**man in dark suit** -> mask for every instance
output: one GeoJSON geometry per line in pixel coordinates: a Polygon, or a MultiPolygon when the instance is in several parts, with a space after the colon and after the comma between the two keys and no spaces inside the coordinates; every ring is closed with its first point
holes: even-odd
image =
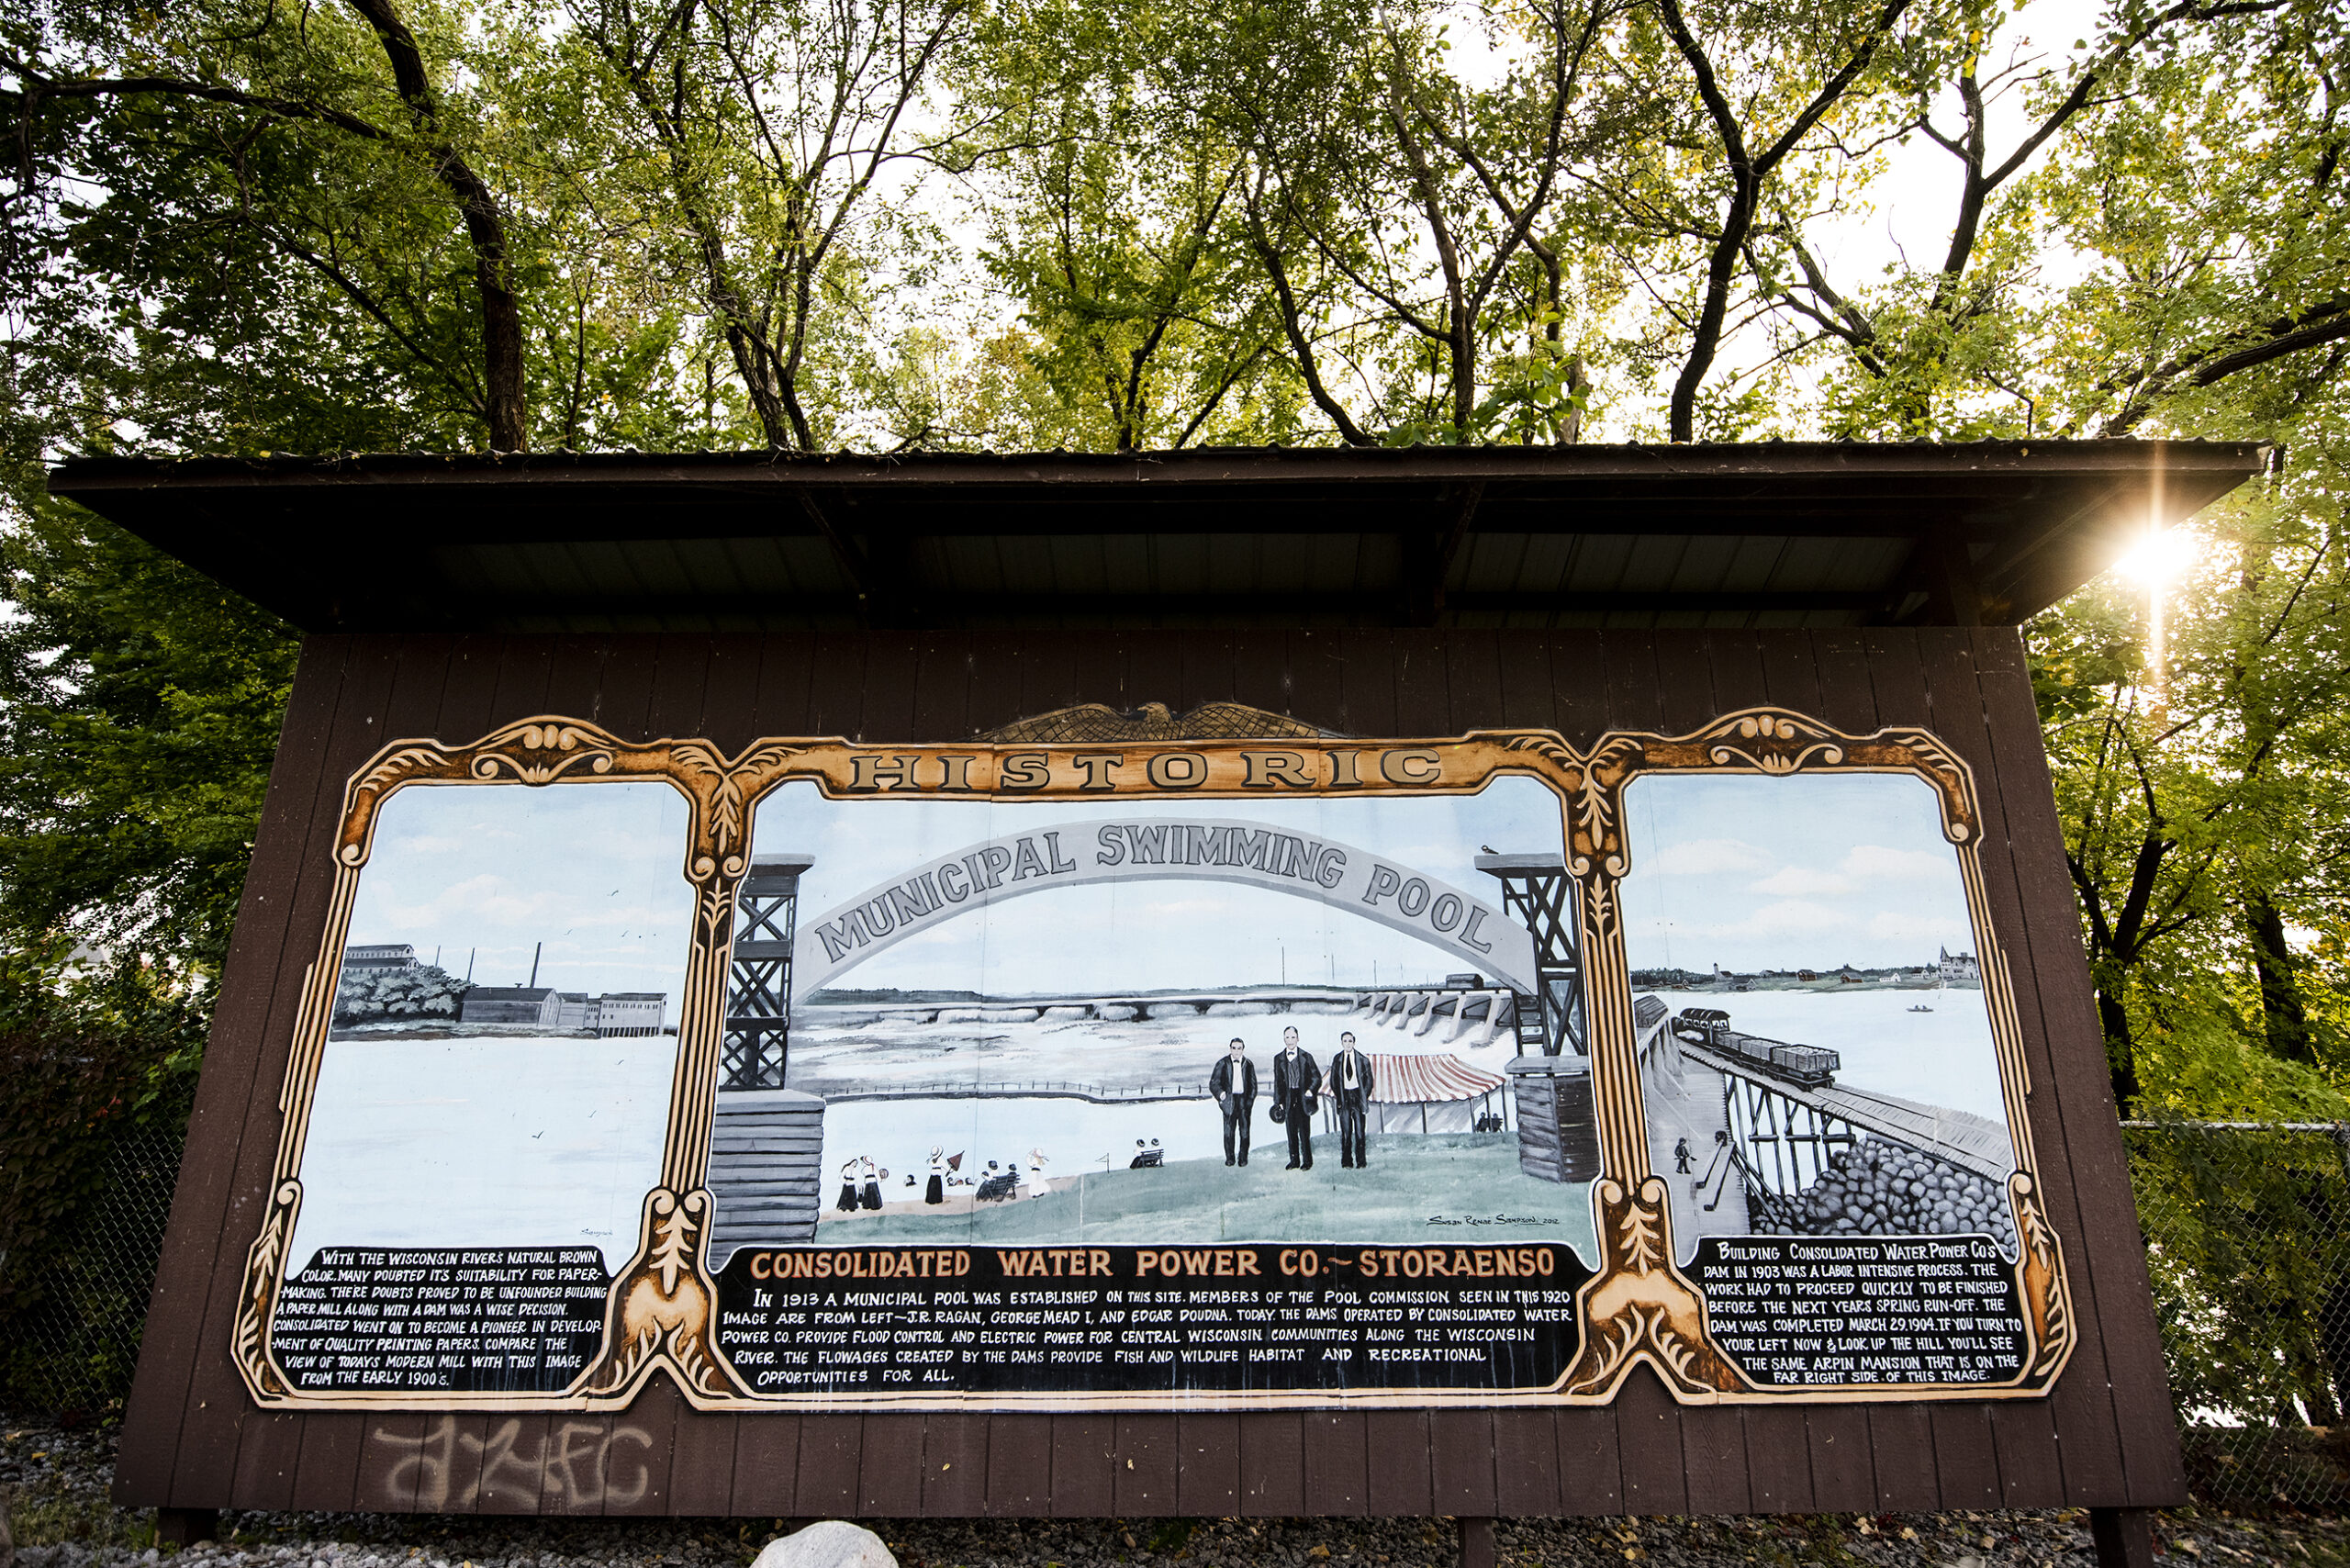
{"type": "Polygon", "coordinates": [[[1229,1042],[1226,1057],[1218,1060],[1212,1070],[1209,1086],[1223,1114],[1225,1165],[1247,1165],[1253,1108],[1258,1087],[1253,1063],[1246,1057],[1244,1041],[1237,1037],[1229,1042]]]}
{"type": "Polygon", "coordinates": [[[1353,1033],[1345,1031],[1340,1037],[1340,1047],[1330,1064],[1326,1081],[1334,1103],[1342,1148],[1342,1167],[1361,1168],[1367,1164],[1367,1110],[1375,1083],[1371,1059],[1358,1048],[1353,1033]]]}
{"type": "Polygon", "coordinates": [[[1288,1134],[1290,1159],[1287,1169],[1312,1169],[1311,1121],[1323,1083],[1322,1075],[1312,1057],[1299,1048],[1298,1032],[1293,1025],[1283,1030],[1283,1048],[1275,1058],[1273,1092],[1288,1134]]]}

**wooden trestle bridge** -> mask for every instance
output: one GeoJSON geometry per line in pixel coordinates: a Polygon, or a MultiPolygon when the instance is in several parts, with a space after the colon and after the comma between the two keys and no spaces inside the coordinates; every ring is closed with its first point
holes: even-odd
{"type": "Polygon", "coordinates": [[[1641,1056],[1651,1067],[1675,1070],[1665,1053],[1677,1052],[1681,1063],[1712,1070],[1723,1081],[1728,1119],[1728,1154],[1752,1187],[1776,1197],[1791,1197],[1818,1182],[1836,1153],[1870,1136],[1920,1151],[1993,1182],[2003,1182],[2013,1169],[2012,1145],[2007,1130],[1989,1118],[1832,1083],[1813,1087],[1792,1083],[1747,1057],[1702,1046],[1674,1035],[1669,1011],[1655,998],[1642,997],[1635,1016],[1641,1056]]]}

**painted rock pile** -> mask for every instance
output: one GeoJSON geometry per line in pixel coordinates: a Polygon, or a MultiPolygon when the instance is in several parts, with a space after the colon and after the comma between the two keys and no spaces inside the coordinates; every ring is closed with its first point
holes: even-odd
{"type": "Polygon", "coordinates": [[[2003,1186],[1951,1163],[1897,1143],[1867,1137],[1833,1156],[1821,1180],[1790,1199],[1755,1204],[1757,1230],[1767,1221],[1803,1235],[1988,1235],[2006,1250],[2013,1252],[2013,1226],[2003,1186]]]}

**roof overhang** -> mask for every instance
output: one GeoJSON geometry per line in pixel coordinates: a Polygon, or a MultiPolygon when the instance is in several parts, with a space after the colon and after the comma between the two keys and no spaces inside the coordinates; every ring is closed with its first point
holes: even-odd
{"type": "Polygon", "coordinates": [[[191,460],[76,458],[52,471],[50,486],[308,631],[607,631],[1361,624],[1799,626],[2020,622],[2107,568],[2154,518],[2177,521],[2258,471],[2265,449],[2248,442],[2036,442],[1304,450],[1219,449],[1122,455],[793,456],[777,454],[413,455],[191,460]]]}

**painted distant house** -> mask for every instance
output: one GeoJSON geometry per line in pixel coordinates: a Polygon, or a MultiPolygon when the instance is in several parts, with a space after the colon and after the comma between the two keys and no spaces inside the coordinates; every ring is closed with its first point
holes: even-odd
{"type": "Polygon", "coordinates": [[[507,1025],[552,1029],[560,1026],[562,995],[553,988],[527,987],[474,987],[464,993],[459,1022],[470,1025],[507,1025]]]}
{"type": "Polygon", "coordinates": [[[666,992],[621,992],[608,993],[598,999],[599,1017],[594,1026],[602,1037],[617,1037],[658,1036],[662,1031],[666,1009],[666,992]]]}
{"type": "Polygon", "coordinates": [[[1981,973],[1978,959],[1971,953],[1951,954],[1945,949],[1939,949],[1938,970],[1943,982],[1949,985],[1977,986],[1981,985],[1981,973]]]}
{"type": "Polygon", "coordinates": [[[343,969],[394,969],[414,967],[417,961],[414,946],[407,944],[391,945],[357,945],[345,946],[343,959],[343,969]]]}

